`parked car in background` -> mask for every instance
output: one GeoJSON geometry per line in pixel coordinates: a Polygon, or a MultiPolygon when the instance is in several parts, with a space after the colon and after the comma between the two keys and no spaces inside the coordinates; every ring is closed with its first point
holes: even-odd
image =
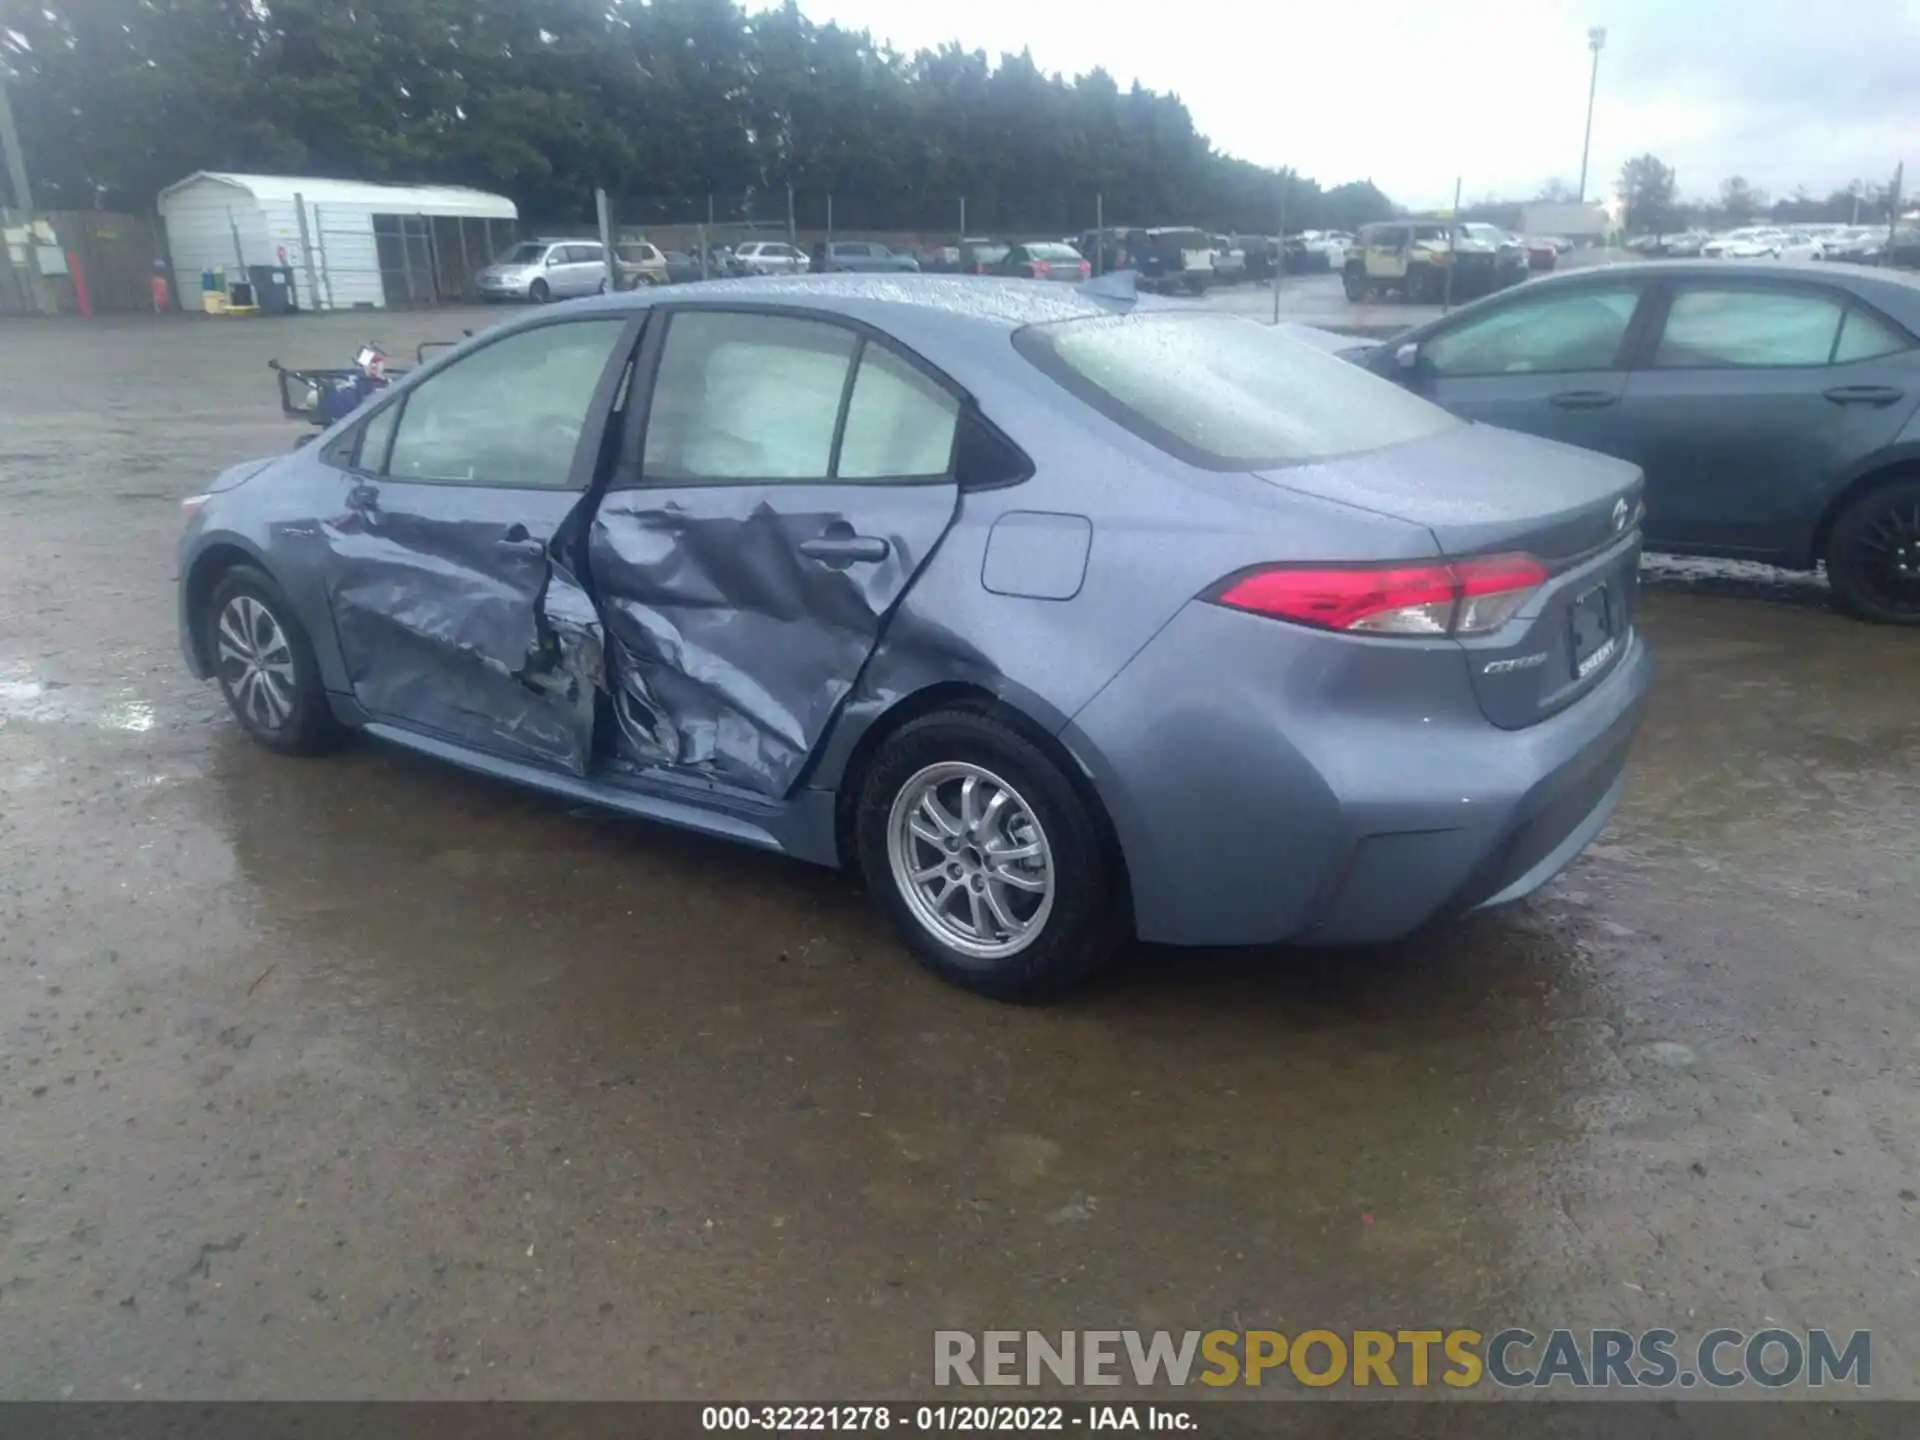
{"type": "MultiPolygon", "coordinates": [[[[842,275],[624,293],[491,330],[405,377],[302,449],[225,471],[191,502],[178,557],[180,638],[192,673],[217,682],[238,725],[269,750],[314,753],[350,729],[549,794],[858,872],[916,957],[955,984],[1003,998],[1057,991],[1103,963],[1128,935],[1180,944],[1384,943],[1437,918],[1506,905],[1544,885],[1594,837],[1616,804],[1653,664],[1633,626],[1640,474],[1622,462],[1459,420],[1335,357],[1229,314],[1113,304],[1010,280],[842,275]]],[[[530,927],[572,897],[529,892],[519,906],[530,927]]]]}
{"type": "Polygon", "coordinates": [[[937,245],[923,248],[917,256],[922,272],[955,274],[959,267],[961,252],[958,245],[937,245]]]}
{"type": "Polygon", "coordinates": [[[664,284],[668,279],[668,267],[665,255],[656,246],[644,241],[625,241],[616,243],[615,250],[622,289],[632,289],[642,285],[664,284]]]}
{"type": "Polygon", "coordinates": [[[475,274],[474,285],[481,298],[490,301],[516,299],[538,303],[603,292],[607,287],[605,252],[599,241],[565,240],[535,240],[522,243],[475,274]]]}
{"type": "Polygon", "coordinates": [[[1232,283],[1247,277],[1247,258],[1244,249],[1230,236],[1222,234],[1211,235],[1214,274],[1217,280],[1224,283],[1232,283]]]}
{"type": "Polygon", "coordinates": [[[1712,237],[1701,246],[1701,258],[1716,259],[1749,259],[1777,257],[1783,238],[1777,232],[1758,227],[1749,227],[1729,231],[1712,237]]]}
{"type": "Polygon", "coordinates": [[[1415,303],[1438,303],[1449,294],[1454,301],[1476,298],[1525,280],[1528,266],[1523,251],[1493,226],[1474,222],[1424,221],[1392,221],[1363,226],[1354,245],[1347,250],[1343,266],[1343,286],[1348,300],[1361,301],[1392,292],[1415,303]]]}
{"type": "Polygon", "coordinates": [[[836,273],[917,273],[921,267],[919,261],[910,253],[894,250],[882,243],[869,241],[835,241],[825,248],[826,271],[836,273]]]}
{"type": "Polygon", "coordinates": [[[1119,236],[1118,268],[1135,270],[1140,288],[1152,292],[1201,294],[1216,281],[1212,241],[1208,233],[1192,227],[1127,228],[1119,236]]]}
{"type": "Polygon", "coordinates": [[[1008,243],[990,238],[974,237],[962,239],[958,246],[955,267],[957,273],[976,275],[992,274],[1011,248],[1008,243]]]}
{"type": "Polygon", "coordinates": [[[678,250],[664,252],[668,283],[677,284],[695,282],[708,277],[702,275],[700,262],[697,256],[678,250]]]}
{"type": "Polygon", "coordinates": [[[1535,272],[1550,272],[1557,267],[1559,251],[1548,237],[1529,237],[1520,242],[1524,250],[1528,269],[1535,272]]]}
{"type": "Polygon", "coordinates": [[[1009,277],[1056,282],[1079,283],[1091,277],[1091,263],[1072,246],[1062,242],[1028,242],[1013,244],[993,269],[993,273],[1009,277]]]}
{"type": "Polygon", "coordinates": [[[730,264],[737,275],[779,275],[808,273],[812,267],[809,257],[796,247],[781,241],[750,241],[734,247],[730,264]]]}
{"type": "Polygon", "coordinates": [[[1849,611],[1872,619],[1920,626],[1920,279],[1848,266],[1729,260],[1711,267],[1688,261],[1654,261],[1565,273],[1465,308],[1377,348],[1363,363],[1465,418],[1561,440],[1638,464],[1647,474],[1647,544],[1662,551],[1750,559],[1803,570],[1824,562],[1835,597],[1849,611]]]}

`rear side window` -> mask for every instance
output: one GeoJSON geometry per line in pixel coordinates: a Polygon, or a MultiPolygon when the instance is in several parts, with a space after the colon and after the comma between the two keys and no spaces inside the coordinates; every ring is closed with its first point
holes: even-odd
{"type": "Polygon", "coordinates": [[[1840,299],[1817,291],[1743,287],[1684,286],[1675,292],[1653,361],[1658,368],[1746,367],[1755,368],[1825,366],[1832,356],[1844,310],[1840,299]]]}
{"type": "Polygon", "coordinates": [[[830,474],[833,440],[842,397],[857,341],[853,333],[839,326],[781,316],[687,311],[673,316],[656,378],[645,440],[643,469],[648,481],[820,481],[830,474]]]}
{"type": "Polygon", "coordinates": [[[647,483],[864,481],[944,476],[950,473],[960,406],[952,395],[898,355],[839,326],[787,316],[688,311],[673,317],[656,379],[645,444],[644,473],[647,483]],[[843,402],[846,410],[836,467],[834,450],[843,402]]]}
{"type": "Polygon", "coordinates": [[[849,403],[836,476],[845,480],[944,476],[950,468],[960,405],[950,393],[884,347],[870,343],[863,347],[849,403]]]}
{"type": "Polygon", "coordinates": [[[1907,334],[1856,304],[1846,312],[1833,356],[1833,363],[1840,364],[1882,357],[1907,349],[1912,343],[1907,334]]]}
{"type": "Polygon", "coordinates": [[[1155,313],[1027,326],[1014,336],[1019,352],[1097,410],[1168,453],[1204,469],[1252,469],[1361,452],[1441,433],[1461,423],[1444,410],[1359,367],[1250,321],[1226,315],[1155,313]]]}

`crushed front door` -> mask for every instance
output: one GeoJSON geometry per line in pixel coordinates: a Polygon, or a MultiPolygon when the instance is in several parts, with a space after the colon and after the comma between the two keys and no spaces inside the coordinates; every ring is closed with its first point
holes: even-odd
{"type": "Polygon", "coordinates": [[[592,753],[595,688],[605,680],[600,627],[571,553],[578,537],[567,523],[592,485],[609,416],[640,322],[637,318],[603,316],[551,322],[510,333],[415,383],[370,419],[342,512],[323,528],[332,553],[328,595],[355,698],[370,715],[503,757],[584,773],[592,753]]]}

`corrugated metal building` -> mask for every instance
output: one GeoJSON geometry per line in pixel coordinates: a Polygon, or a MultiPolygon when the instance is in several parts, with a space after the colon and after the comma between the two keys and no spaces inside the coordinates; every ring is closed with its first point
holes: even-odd
{"type": "Polygon", "coordinates": [[[517,209],[511,199],[463,187],[381,185],[324,179],[201,171],[163,190],[157,200],[182,301],[191,307],[203,270],[282,265],[292,269],[295,304],[302,309],[376,308],[426,303],[462,293],[472,273],[516,238],[517,209]]]}

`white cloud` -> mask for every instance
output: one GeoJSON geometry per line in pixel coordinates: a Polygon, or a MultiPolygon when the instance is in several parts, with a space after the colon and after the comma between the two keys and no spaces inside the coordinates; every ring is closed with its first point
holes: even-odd
{"type": "Polygon", "coordinates": [[[1191,5],[1178,25],[1136,6],[975,0],[961,7],[900,5],[897,0],[803,0],[809,18],[864,30],[907,51],[952,41],[993,54],[1030,49],[1041,68],[1075,75],[1102,65],[1119,81],[1177,92],[1218,147],[1260,163],[1290,163],[1324,184],[1369,177],[1401,204],[1444,204],[1460,176],[1467,196],[1529,197],[1547,179],[1577,180],[1589,76],[1588,26],[1605,24],[1588,193],[1609,192],[1626,158],[1649,150],[1677,169],[1683,194],[1711,195],[1731,173],[1779,195],[1800,184],[1821,195],[1858,175],[1884,181],[1903,157],[1920,167],[1920,0],[1879,0],[1850,6],[1767,0],[1314,0],[1282,6],[1191,5]]]}

